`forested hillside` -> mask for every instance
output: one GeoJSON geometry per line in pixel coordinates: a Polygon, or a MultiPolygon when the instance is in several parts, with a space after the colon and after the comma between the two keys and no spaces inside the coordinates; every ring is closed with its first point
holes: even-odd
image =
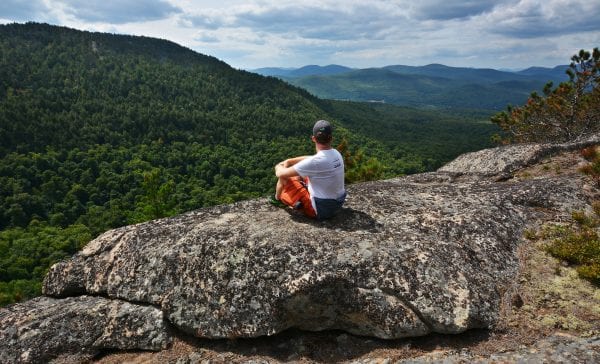
{"type": "MultiPolygon", "coordinates": [[[[297,75],[293,69],[277,75],[283,79],[306,90],[319,97],[333,99],[360,101],[374,101],[419,108],[460,109],[501,110],[508,104],[516,105],[525,102],[532,91],[541,91],[548,81],[552,81],[556,84],[569,80],[565,72],[568,66],[560,66],[553,69],[541,68],[533,68],[518,72],[508,72],[491,69],[485,69],[450,67],[438,64],[432,64],[421,67],[397,65],[378,68],[351,70],[327,74],[318,72],[297,75]]],[[[272,69],[270,73],[277,74],[272,69]]]]}
{"type": "Polygon", "coordinates": [[[464,109],[454,113],[412,108],[380,103],[347,102],[328,100],[321,100],[317,103],[331,115],[333,115],[348,129],[377,141],[377,145],[368,149],[384,148],[380,158],[384,158],[391,154],[392,160],[385,165],[397,165],[393,169],[408,174],[434,170],[461,154],[490,147],[490,136],[499,130],[488,122],[489,116],[488,112],[481,110],[470,110],[464,109]]]}
{"type": "Polygon", "coordinates": [[[474,123],[481,115],[468,118],[400,109],[381,108],[370,105],[320,100],[300,89],[273,78],[233,69],[215,58],[202,55],[168,41],[149,38],[86,32],[42,24],[0,25],[0,305],[36,295],[40,281],[50,264],[75,252],[91,238],[108,229],[207,206],[267,195],[274,187],[273,164],[289,156],[311,153],[310,132],[315,119],[328,118],[337,126],[337,140],[346,139],[350,154],[359,155],[381,167],[380,177],[430,170],[460,153],[489,146],[489,137],[496,129],[488,123],[474,123]]]}
{"type": "Polygon", "coordinates": [[[533,90],[541,90],[548,80],[517,79],[490,83],[469,82],[465,80],[450,79],[445,77],[399,73],[387,68],[385,69],[364,69],[341,74],[321,76],[310,76],[298,78],[285,78],[291,83],[307,90],[318,97],[336,99],[359,101],[373,101],[389,103],[397,105],[424,108],[453,109],[453,108],[464,109],[500,110],[508,104],[522,104],[533,90]]]}

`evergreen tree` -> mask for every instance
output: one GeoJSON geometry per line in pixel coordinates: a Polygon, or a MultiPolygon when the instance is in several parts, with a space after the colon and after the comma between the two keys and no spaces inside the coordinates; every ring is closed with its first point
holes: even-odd
{"type": "Polygon", "coordinates": [[[525,105],[520,107],[508,107],[507,111],[497,114],[491,120],[497,124],[507,133],[504,142],[549,142],[556,141],[563,142],[581,138],[596,132],[600,131],[600,51],[595,47],[591,53],[583,50],[572,57],[570,67],[567,71],[570,80],[560,84],[554,89],[552,83],[548,83],[544,89],[543,96],[533,93],[525,105]]]}

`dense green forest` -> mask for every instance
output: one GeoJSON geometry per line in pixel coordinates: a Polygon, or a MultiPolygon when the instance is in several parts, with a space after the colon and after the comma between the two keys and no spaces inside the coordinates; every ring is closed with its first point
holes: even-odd
{"type": "Polygon", "coordinates": [[[489,137],[497,128],[483,121],[490,116],[476,111],[462,112],[458,115],[389,106],[322,100],[280,80],[234,69],[215,58],[203,55],[168,41],[149,38],[86,32],[43,24],[29,23],[0,25],[0,306],[39,294],[41,280],[51,264],[74,253],[92,238],[108,229],[207,206],[267,195],[272,192],[275,181],[273,165],[286,157],[313,152],[309,137],[314,120],[330,119],[337,126],[336,139],[344,141],[351,154],[364,156],[381,168],[378,178],[432,170],[461,153],[490,146],[489,137]]]}
{"type": "Polygon", "coordinates": [[[430,65],[421,67],[399,66],[390,66],[382,68],[359,69],[341,73],[301,76],[280,76],[291,83],[306,89],[315,95],[324,98],[363,101],[375,100],[402,106],[450,109],[459,108],[485,109],[498,111],[505,108],[507,104],[517,105],[525,102],[532,91],[541,91],[548,81],[562,82],[569,80],[563,67],[557,67],[548,79],[546,74],[536,74],[530,75],[486,69],[477,69],[450,67],[439,65],[430,65]]]}
{"type": "Polygon", "coordinates": [[[388,104],[334,101],[330,100],[320,100],[316,103],[330,115],[334,115],[345,128],[376,141],[377,145],[368,149],[372,151],[383,147],[384,153],[377,154],[394,173],[408,174],[435,170],[462,153],[490,147],[490,135],[500,130],[489,122],[489,110],[466,109],[442,112],[438,111],[397,106],[388,104]]]}

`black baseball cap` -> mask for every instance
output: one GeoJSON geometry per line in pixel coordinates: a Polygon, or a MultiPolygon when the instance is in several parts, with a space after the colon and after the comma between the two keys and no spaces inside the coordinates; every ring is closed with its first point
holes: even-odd
{"type": "Polygon", "coordinates": [[[318,120],[315,124],[313,128],[313,136],[317,137],[321,135],[326,136],[331,136],[332,134],[332,127],[330,123],[328,121],[324,120],[318,120]]]}

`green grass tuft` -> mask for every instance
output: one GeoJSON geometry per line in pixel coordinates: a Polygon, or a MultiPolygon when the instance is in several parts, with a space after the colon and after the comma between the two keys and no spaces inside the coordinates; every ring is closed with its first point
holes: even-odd
{"type": "Polygon", "coordinates": [[[596,285],[600,285],[600,240],[596,228],[600,222],[600,215],[596,213],[594,216],[589,216],[583,213],[577,212],[573,212],[573,224],[570,226],[557,226],[546,230],[546,236],[553,238],[545,247],[546,251],[555,257],[563,260],[571,264],[577,265],[577,271],[581,277],[589,280],[596,285]]]}
{"type": "MultiPolygon", "coordinates": [[[[600,224],[600,201],[592,202],[593,214],[587,214],[581,211],[576,211],[572,212],[572,224],[566,225],[546,227],[541,235],[551,241],[545,246],[545,250],[555,257],[577,266],[576,270],[581,277],[589,280],[596,285],[600,285],[600,238],[598,232],[600,224]]],[[[597,182],[600,181],[600,154],[597,147],[590,147],[581,151],[581,155],[590,163],[579,170],[593,177],[597,182]]]]}

